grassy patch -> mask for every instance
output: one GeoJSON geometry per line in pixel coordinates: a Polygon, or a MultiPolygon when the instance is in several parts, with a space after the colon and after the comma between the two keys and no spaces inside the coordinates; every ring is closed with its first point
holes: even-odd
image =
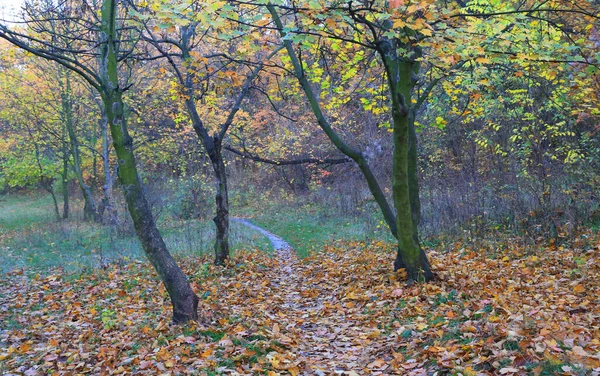
{"type": "MultiPolygon", "coordinates": [[[[135,234],[119,235],[115,228],[94,223],[83,222],[76,219],[60,222],[55,219],[51,198],[47,195],[6,195],[0,197],[0,272],[6,272],[17,269],[33,269],[37,271],[60,267],[67,271],[79,271],[97,268],[111,262],[126,262],[130,260],[145,260],[145,255],[135,234]]],[[[178,220],[168,217],[159,222],[159,227],[169,250],[175,255],[180,256],[208,253],[212,253],[215,232],[213,222],[203,222],[196,220],[178,220]]],[[[242,249],[257,248],[267,251],[272,251],[271,245],[263,235],[243,225],[232,223],[230,230],[230,245],[234,252],[242,249]]],[[[72,212],[78,214],[77,201],[72,200],[72,212]]],[[[128,215],[122,212],[122,217],[128,215]]]]}
{"type": "MultiPolygon", "coordinates": [[[[250,217],[255,224],[281,237],[291,245],[300,257],[306,257],[312,253],[321,250],[324,245],[333,243],[337,241],[369,241],[374,239],[391,241],[391,235],[387,233],[387,228],[375,219],[365,219],[367,216],[361,218],[349,216],[334,216],[325,208],[309,203],[298,205],[286,205],[276,202],[264,201],[259,204],[255,203],[238,208],[236,212],[244,216],[250,217]]],[[[375,216],[379,213],[375,210],[373,215],[375,216]]]]}

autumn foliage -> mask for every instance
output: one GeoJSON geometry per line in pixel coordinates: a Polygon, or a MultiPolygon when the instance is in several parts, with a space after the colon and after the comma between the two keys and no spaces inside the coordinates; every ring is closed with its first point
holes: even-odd
{"type": "Polygon", "coordinates": [[[3,373],[44,374],[270,374],[348,374],[428,374],[452,371],[466,375],[491,374],[595,374],[600,366],[599,287],[595,282],[600,275],[600,242],[586,234],[571,248],[504,247],[493,242],[476,249],[460,243],[441,245],[430,254],[438,282],[407,287],[404,274],[389,272],[393,245],[382,243],[338,243],[307,259],[280,259],[256,250],[238,253],[227,269],[213,266],[208,258],[185,260],[186,271],[200,297],[200,321],[183,327],[170,325],[168,296],[149,266],[135,262],[89,273],[70,275],[31,275],[26,271],[14,272],[1,280],[0,321],[4,324],[0,336],[0,369],[3,373]]]}

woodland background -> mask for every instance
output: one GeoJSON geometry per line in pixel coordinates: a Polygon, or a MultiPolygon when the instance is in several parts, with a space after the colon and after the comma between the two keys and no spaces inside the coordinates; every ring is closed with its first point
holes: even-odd
{"type": "Polygon", "coordinates": [[[379,372],[437,372],[524,374],[597,374],[600,364],[597,268],[600,215],[600,7],[597,1],[412,1],[368,2],[120,1],[43,1],[24,2],[21,21],[0,22],[0,271],[4,272],[0,340],[0,371],[25,372],[88,370],[95,372],[250,373],[379,372]],[[361,330],[352,343],[359,353],[346,369],[331,361],[343,352],[331,348],[306,356],[318,337],[346,321],[361,330]],[[414,162],[419,205],[410,202],[412,229],[404,231],[397,187],[399,141],[414,162]],[[408,258],[408,277],[395,270],[407,243],[401,234],[429,256],[433,274],[411,272],[408,258]],[[281,259],[263,235],[228,218],[245,217],[285,239],[302,259],[281,259]],[[273,298],[297,288],[306,301],[294,303],[297,310],[316,310],[313,329],[289,329],[309,320],[297,313],[269,308],[290,303],[273,298]],[[200,320],[183,329],[166,325],[170,296],[175,321],[200,320]],[[385,216],[370,181],[376,181],[394,219],[385,216]],[[56,324],[50,336],[39,339],[35,325],[47,325],[48,314],[56,324]],[[145,198],[148,217],[132,208],[132,196],[145,198]],[[167,246],[151,245],[154,222],[167,246]],[[196,302],[178,319],[177,300],[196,302]],[[98,329],[97,334],[67,325],[70,319],[98,329]],[[258,315],[246,305],[263,308],[259,317],[244,327],[243,318],[258,315]],[[54,307],[51,301],[74,298],[75,306],[54,307]],[[67,343],[83,330],[79,351],[67,343]],[[405,81],[389,78],[409,66],[405,81]],[[143,265],[145,252],[159,276],[143,265]],[[286,263],[298,272],[285,280],[286,263]],[[153,259],[153,246],[169,258],[153,259]],[[89,291],[95,304],[81,299],[83,291],[89,291]],[[295,278],[301,275],[312,283],[308,288],[295,278]],[[422,277],[436,282],[412,285],[422,277]],[[373,180],[364,180],[367,164],[373,180]],[[160,265],[174,265],[172,275],[160,265]],[[404,129],[397,114],[407,117],[404,129]],[[523,319],[541,312],[538,320],[523,319]]]}

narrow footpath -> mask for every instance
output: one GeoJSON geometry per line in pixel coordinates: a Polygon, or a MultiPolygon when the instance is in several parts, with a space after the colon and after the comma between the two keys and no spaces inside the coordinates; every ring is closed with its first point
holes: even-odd
{"type": "Polygon", "coordinates": [[[314,273],[320,273],[320,266],[313,263],[304,263],[299,260],[291,246],[282,238],[242,218],[231,218],[234,220],[258,231],[269,239],[277,255],[273,266],[275,273],[270,285],[272,299],[281,303],[274,307],[269,314],[279,323],[273,330],[289,348],[288,360],[297,365],[301,375],[323,375],[336,374],[357,375],[353,370],[359,370],[378,357],[364,346],[365,333],[372,329],[364,327],[364,322],[355,320],[344,314],[344,310],[336,309],[345,304],[344,297],[336,283],[325,284],[323,279],[317,279],[318,283],[312,283],[314,273]]]}

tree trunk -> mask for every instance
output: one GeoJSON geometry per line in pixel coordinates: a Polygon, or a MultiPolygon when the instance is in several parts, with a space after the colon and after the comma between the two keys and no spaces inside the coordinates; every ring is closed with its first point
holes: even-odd
{"type": "Polygon", "coordinates": [[[62,143],[63,165],[62,177],[63,193],[63,213],[62,218],[65,220],[69,218],[69,205],[68,182],[68,161],[70,156],[67,144],[67,139],[66,125],[63,125],[62,143]]]}
{"type": "Polygon", "coordinates": [[[116,210],[113,203],[113,197],[114,175],[111,171],[110,164],[110,153],[108,135],[108,121],[106,111],[104,106],[100,105],[101,115],[100,125],[102,144],[102,163],[104,174],[104,183],[102,188],[104,196],[98,208],[98,214],[100,218],[104,218],[104,213],[106,213],[106,222],[114,226],[118,225],[118,218],[116,210]]]}
{"type": "Polygon", "coordinates": [[[369,189],[380,209],[382,213],[390,231],[394,237],[398,238],[395,215],[385,196],[382,189],[367,160],[361,152],[347,145],[335,131],[324,115],[319,104],[317,96],[313,92],[311,85],[302,68],[300,61],[293,48],[291,40],[285,39],[286,33],[284,32],[283,24],[273,5],[268,5],[267,7],[282,38],[289,57],[293,66],[295,75],[299,82],[309,102],[311,108],[321,128],[330,140],[339,151],[353,160],[359,167],[368,185],[369,189]]]}
{"type": "Polygon", "coordinates": [[[139,177],[133,151],[133,141],[127,130],[124,105],[122,98],[122,91],[119,87],[117,59],[117,44],[116,26],[117,0],[104,0],[102,7],[102,22],[100,30],[100,73],[103,104],[105,109],[119,165],[118,175],[121,182],[129,211],[132,218],[137,235],[147,256],[163,282],[170,297],[173,309],[173,323],[182,323],[198,319],[197,310],[199,299],[193,291],[183,271],[179,268],[169,252],[157,228],[143,190],[139,177]]]}
{"type": "Polygon", "coordinates": [[[61,219],[57,199],[54,190],[53,185],[54,177],[46,177],[41,161],[40,157],[40,153],[39,146],[31,131],[29,127],[27,127],[28,132],[30,136],[35,151],[36,161],[39,171],[40,175],[40,182],[42,186],[47,192],[51,194],[55,211],[55,215],[58,222],[61,219]]]}
{"type": "Polygon", "coordinates": [[[216,226],[215,257],[215,264],[220,266],[224,264],[229,255],[229,210],[228,191],[226,169],[222,155],[222,151],[220,142],[215,142],[216,146],[214,152],[209,154],[213,167],[216,179],[217,189],[215,198],[216,202],[216,214],[213,220],[216,226]]]}
{"type": "Polygon", "coordinates": [[[412,79],[414,68],[414,62],[397,56],[395,42],[384,38],[379,45],[379,51],[382,57],[386,70],[392,103],[393,137],[394,144],[393,163],[393,180],[392,184],[394,203],[397,212],[396,221],[398,232],[398,254],[394,264],[396,269],[403,265],[407,271],[409,281],[428,281],[434,279],[427,258],[420,247],[418,237],[418,221],[420,217],[420,209],[417,205],[418,199],[418,181],[415,181],[416,176],[416,132],[411,138],[411,132],[415,132],[411,127],[411,96],[414,83],[412,79]]]}
{"type": "Polygon", "coordinates": [[[189,98],[185,101],[187,110],[192,121],[192,125],[197,136],[201,141],[211,161],[215,175],[217,186],[215,199],[216,201],[216,214],[213,220],[216,226],[215,255],[215,265],[223,265],[229,254],[229,213],[228,190],[225,165],[223,160],[221,140],[216,136],[211,138],[200,117],[196,108],[193,96],[189,94],[189,98]]]}
{"type": "MultiPolygon", "coordinates": [[[[408,162],[408,179],[410,198],[410,204],[413,221],[413,239],[420,249],[420,255],[421,263],[430,267],[429,261],[425,253],[421,247],[418,232],[418,228],[421,221],[421,209],[419,193],[418,170],[417,138],[415,124],[415,115],[412,110],[409,116],[409,139],[408,162]]],[[[400,253],[398,253],[394,265],[395,270],[406,268],[406,264],[404,262],[400,253]]]]}
{"type": "Polygon", "coordinates": [[[411,112],[409,115],[409,133],[408,166],[408,177],[409,183],[410,203],[414,227],[413,236],[417,244],[419,244],[418,231],[418,227],[421,221],[421,206],[419,194],[418,165],[417,142],[417,138],[415,126],[415,114],[411,112]]]}
{"type": "Polygon", "coordinates": [[[169,253],[153,219],[152,213],[145,197],[139,177],[133,152],[133,141],[126,129],[121,92],[113,91],[106,99],[106,107],[114,145],[119,162],[118,176],[123,187],[126,202],[133,221],[136,232],[146,254],[162,280],[170,296],[173,308],[173,322],[181,323],[197,319],[197,310],[199,299],[192,290],[187,278],[169,253]]]}
{"type": "MultiPolygon", "coordinates": [[[[398,227],[397,219],[366,159],[361,152],[350,147],[346,144],[333,129],[322,112],[316,96],[313,92],[310,83],[304,74],[301,64],[293,48],[291,41],[285,38],[286,34],[283,30],[283,25],[278,15],[274,6],[268,5],[267,7],[282,38],[294,69],[295,74],[305,93],[320,126],[338,150],[355,161],[363,174],[368,185],[370,191],[378,205],[393,236],[400,241],[400,234],[407,229],[398,227]]],[[[416,225],[410,228],[409,235],[417,240],[415,243],[418,250],[419,265],[422,265],[427,272],[428,279],[434,278],[429,269],[429,263],[426,255],[419,245],[418,238],[418,229],[416,225]]],[[[410,180],[415,193],[415,197],[411,196],[415,203],[414,213],[419,213],[416,218],[420,218],[420,205],[418,199],[418,181],[410,180]]],[[[403,252],[398,252],[397,257],[394,263],[394,270],[408,267],[402,257],[403,252]]],[[[416,176],[416,133],[415,136],[415,144],[411,153],[414,153],[414,166],[410,167],[415,169],[412,174],[407,172],[410,176],[416,176]]],[[[409,80],[411,76],[409,73],[409,80]]]]}
{"type": "Polygon", "coordinates": [[[62,96],[62,102],[63,122],[64,120],[68,132],[73,158],[74,169],[78,183],[82,191],[84,199],[84,219],[98,221],[95,201],[92,194],[91,189],[84,181],[83,174],[81,167],[81,157],[79,149],[79,146],[73,123],[73,112],[71,96],[70,71],[66,71],[65,78],[65,85],[62,89],[61,98],[62,96]]]}

